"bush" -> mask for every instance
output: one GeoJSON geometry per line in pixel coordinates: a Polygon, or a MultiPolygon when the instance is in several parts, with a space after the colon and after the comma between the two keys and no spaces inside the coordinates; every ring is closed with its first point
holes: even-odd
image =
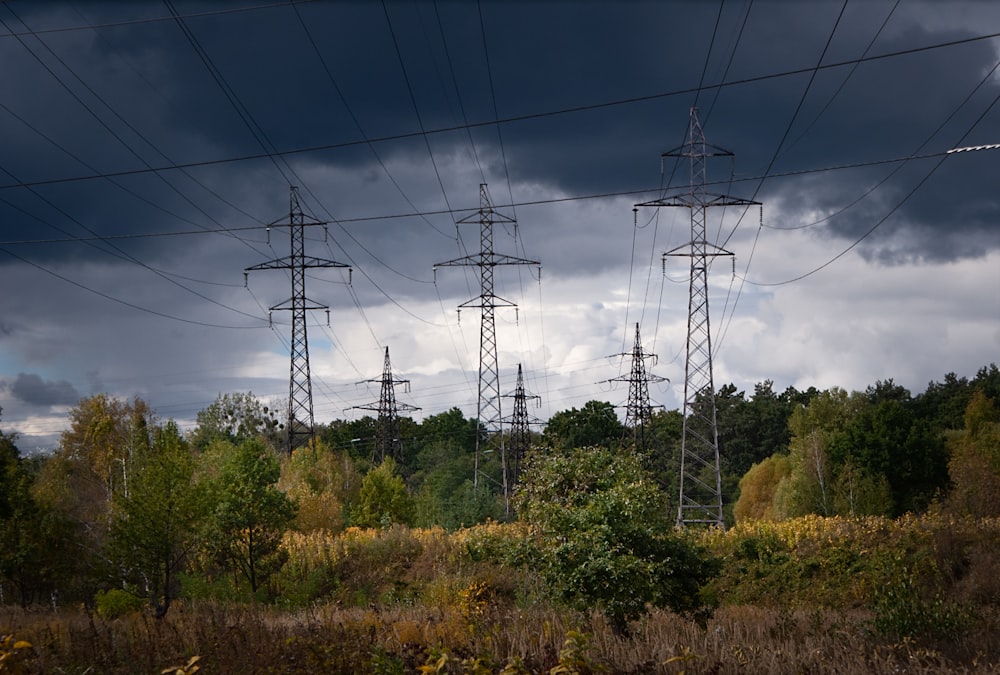
{"type": "Polygon", "coordinates": [[[534,527],[538,545],[534,566],[559,598],[580,609],[599,608],[617,632],[626,633],[628,622],[646,613],[647,605],[670,608],[679,612],[697,614],[705,607],[700,591],[720,565],[695,544],[691,534],[678,532],[668,520],[665,495],[646,474],[637,455],[622,451],[614,452],[601,448],[584,448],[557,455],[534,455],[529,461],[516,502],[519,516],[534,527]]]}
{"type": "Polygon", "coordinates": [[[127,591],[120,589],[111,589],[107,591],[98,591],[94,598],[97,614],[103,618],[112,619],[120,617],[131,612],[141,610],[146,604],[145,600],[127,591]]]}
{"type": "Polygon", "coordinates": [[[972,613],[958,603],[944,600],[940,593],[936,593],[930,598],[922,597],[911,572],[897,562],[886,571],[884,582],[876,587],[873,609],[873,627],[878,633],[894,639],[925,638],[948,640],[957,640],[971,623],[972,613]]]}

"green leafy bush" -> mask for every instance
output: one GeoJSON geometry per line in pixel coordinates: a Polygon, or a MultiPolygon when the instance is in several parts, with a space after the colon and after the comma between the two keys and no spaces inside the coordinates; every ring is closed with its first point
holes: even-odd
{"type": "Polygon", "coordinates": [[[141,610],[146,604],[145,600],[127,591],[120,589],[111,589],[107,591],[98,591],[94,598],[97,614],[106,619],[117,618],[134,611],[141,610]]]}
{"type": "Polygon", "coordinates": [[[645,613],[647,605],[670,608],[678,612],[695,613],[705,608],[700,589],[718,569],[718,563],[695,544],[691,534],[675,530],[667,515],[665,495],[643,470],[640,459],[633,453],[596,448],[580,448],[564,454],[536,455],[530,458],[516,502],[519,516],[533,527],[538,543],[535,566],[559,599],[581,609],[599,608],[618,633],[627,632],[627,623],[645,613]]]}

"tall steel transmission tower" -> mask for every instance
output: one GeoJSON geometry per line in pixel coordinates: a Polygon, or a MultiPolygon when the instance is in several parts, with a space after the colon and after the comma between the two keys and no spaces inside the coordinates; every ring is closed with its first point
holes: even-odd
{"type": "Polygon", "coordinates": [[[326,226],[325,222],[319,221],[303,213],[299,202],[297,188],[293,186],[290,190],[289,218],[287,222],[274,222],[268,225],[268,233],[272,227],[288,227],[290,235],[290,255],[246,268],[244,272],[245,282],[250,271],[277,269],[290,270],[292,294],[288,300],[270,307],[269,311],[288,310],[292,315],[290,375],[287,426],[289,453],[308,442],[314,432],[314,420],[307,333],[306,312],[310,310],[325,310],[329,322],[329,308],[308,298],[305,291],[305,270],[314,268],[351,268],[346,264],[305,255],[305,227],[310,226],[326,226]]]}
{"type": "Polygon", "coordinates": [[[689,192],[636,205],[653,207],[676,206],[690,209],[691,241],[664,253],[663,260],[671,256],[689,257],[690,261],[689,299],[686,347],[680,488],[677,519],[678,525],[707,524],[724,527],[716,406],[714,392],[708,285],[709,261],[718,256],[733,256],[731,252],[706,240],[706,214],[709,207],[748,206],[760,202],[709,193],[706,189],[707,164],[710,157],[733,156],[730,151],[707,144],[697,114],[697,107],[690,110],[688,141],[679,148],[663,153],[662,157],[688,158],[690,170],[689,192]]]}
{"type": "Polygon", "coordinates": [[[408,392],[409,380],[395,379],[392,375],[388,345],[385,349],[383,373],[381,379],[370,379],[362,382],[381,384],[380,399],[376,405],[353,406],[357,409],[377,411],[377,416],[372,458],[372,463],[380,463],[387,455],[399,462],[403,462],[403,445],[400,431],[399,412],[421,410],[418,407],[396,401],[394,385],[403,384],[408,392]]]}
{"type": "Polygon", "coordinates": [[[634,347],[631,354],[623,353],[615,356],[632,356],[630,375],[611,378],[610,382],[629,382],[629,396],[626,408],[625,437],[631,436],[635,449],[643,453],[646,449],[646,433],[651,417],[653,407],[650,402],[648,386],[650,382],[659,383],[667,379],[648,372],[645,365],[647,359],[655,360],[655,355],[644,351],[641,342],[639,324],[636,322],[634,347]]]}
{"type": "MultiPolygon", "coordinates": [[[[467,308],[481,308],[481,328],[477,418],[479,426],[486,434],[485,443],[490,445],[492,450],[499,443],[502,463],[506,465],[506,453],[501,432],[502,422],[494,311],[499,307],[517,307],[514,303],[494,295],[494,267],[502,265],[530,265],[541,266],[539,262],[496,253],[493,249],[493,227],[494,223],[513,224],[516,220],[495,211],[491,203],[486,184],[480,184],[480,206],[477,212],[457,221],[457,224],[478,222],[480,226],[480,250],[478,254],[470,255],[436,264],[433,268],[451,266],[470,266],[479,268],[481,295],[458,306],[459,310],[467,308]]],[[[478,490],[480,454],[486,451],[481,435],[477,433],[474,464],[474,490],[478,490]]],[[[505,474],[503,489],[506,498],[509,488],[505,474]]]]}
{"type": "Polygon", "coordinates": [[[527,410],[527,400],[532,399],[540,402],[540,396],[527,393],[524,386],[522,366],[519,362],[515,391],[511,394],[506,394],[505,397],[514,398],[513,412],[509,419],[510,425],[508,462],[503,471],[508,477],[505,481],[512,488],[519,482],[523,460],[530,446],[530,424],[540,424],[540,420],[530,417],[527,410]]]}

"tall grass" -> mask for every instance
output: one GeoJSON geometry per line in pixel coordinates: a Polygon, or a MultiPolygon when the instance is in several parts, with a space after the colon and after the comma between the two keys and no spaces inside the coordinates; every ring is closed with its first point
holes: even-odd
{"type": "Polygon", "coordinates": [[[562,665],[576,667],[555,672],[666,673],[927,673],[954,672],[1000,673],[997,657],[1000,620],[993,613],[968,641],[977,647],[957,652],[904,640],[889,642],[877,639],[867,628],[871,616],[864,612],[781,610],[756,607],[723,607],[704,628],[668,612],[654,611],[636,625],[630,638],[615,634],[598,614],[583,616],[547,608],[493,607],[473,624],[458,608],[402,607],[375,609],[316,606],[292,612],[257,606],[200,603],[183,605],[161,621],[139,612],[114,620],[101,619],[81,609],[35,613],[5,608],[0,615],[1,630],[33,644],[25,673],[156,673],[200,655],[201,673],[316,673],[417,672],[421,666],[440,668],[424,672],[515,672],[548,673],[562,665]]]}
{"type": "Polygon", "coordinates": [[[285,536],[288,564],[273,580],[275,604],[188,598],[177,602],[163,620],[133,609],[99,615],[84,608],[24,610],[0,605],[0,637],[14,636],[2,644],[23,644],[15,659],[20,672],[0,661],[0,672],[88,674],[152,673],[181,668],[197,655],[201,673],[588,673],[879,673],[1000,672],[1000,521],[966,521],[929,516],[896,520],[803,519],[779,524],[756,523],[704,534],[704,543],[724,561],[723,572],[710,589],[721,605],[703,625],[658,609],[632,624],[628,638],[613,632],[599,613],[582,614],[554,604],[531,568],[525,526],[492,524],[448,534],[440,529],[414,530],[400,527],[285,536]]]}

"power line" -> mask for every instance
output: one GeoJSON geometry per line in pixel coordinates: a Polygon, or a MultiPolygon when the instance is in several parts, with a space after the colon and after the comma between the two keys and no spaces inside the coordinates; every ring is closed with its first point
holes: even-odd
{"type": "MultiPolygon", "coordinates": [[[[987,150],[998,148],[994,144],[964,148],[953,148],[948,150],[820,167],[797,169],[763,175],[736,177],[722,181],[706,181],[706,187],[735,183],[759,181],[765,179],[787,178],[829,172],[867,168],[898,163],[937,158],[960,151],[987,150]]],[[[246,226],[166,232],[134,233],[111,235],[96,234],[89,237],[75,237],[9,240],[0,241],[3,246],[81,242],[99,240],[134,239],[211,234],[226,234],[251,230],[262,230],[263,226],[246,226]]],[[[663,193],[662,188],[656,187],[604,192],[520,201],[513,204],[497,204],[496,208],[536,206],[656,194],[663,193]]],[[[412,218],[416,217],[464,214],[477,209],[465,207],[449,210],[429,210],[425,211],[339,218],[336,223],[340,225],[412,218]]],[[[772,227],[772,229],[789,230],[799,228],[782,228],[772,227]]],[[[17,185],[0,185],[0,189],[17,185]]],[[[34,185],[38,183],[24,183],[23,186],[34,185]]]]}
{"type": "MultiPolygon", "coordinates": [[[[353,109],[348,102],[335,77],[306,23],[294,2],[292,7],[299,22],[310,44],[334,90],[340,99],[352,121],[378,164],[389,180],[410,207],[414,210],[418,209],[389,170],[373,143],[369,139],[353,109]]],[[[424,221],[432,229],[442,235],[448,237],[448,235],[440,230],[424,217],[424,221]]],[[[382,264],[395,273],[395,270],[382,262],[382,264]]]]}
{"type": "Polygon", "coordinates": [[[154,310],[119,298],[93,288],[72,279],[36,262],[23,257],[5,248],[0,248],[2,252],[22,262],[74,286],[103,298],[130,308],[159,317],[194,325],[214,328],[237,329],[260,328],[262,325],[247,326],[225,325],[199,321],[185,318],[154,310]]]}
{"type": "MultiPolygon", "coordinates": [[[[197,167],[211,166],[349,148],[364,144],[390,142],[502,124],[507,124],[656,100],[692,94],[698,91],[698,87],[689,87],[670,91],[526,114],[497,119],[412,132],[408,132],[361,140],[315,145],[289,149],[173,164],[149,168],[132,169],[81,176],[76,176],[1,184],[0,189],[5,189],[83,181],[114,176],[126,176],[197,167]]],[[[943,42],[870,56],[784,71],[703,86],[702,89],[720,88],[737,86],[858,64],[910,55],[933,50],[965,45],[1000,37],[1000,32],[943,42]]]]}
{"type": "MultiPolygon", "coordinates": [[[[815,81],[820,66],[828,51],[842,19],[847,8],[848,0],[844,0],[830,33],[817,60],[817,69],[813,70],[781,138],[764,172],[764,177],[768,175],[776,162],[815,81]]],[[[765,178],[762,178],[758,184],[735,225],[726,238],[721,243],[721,247],[725,247],[738,229],[750,207],[763,186],[765,178]]],[[[735,316],[736,308],[742,295],[743,286],[742,282],[737,290],[730,312],[730,317],[735,316]]],[[[734,261],[733,275],[722,312],[723,319],[725,318],[735,275],[735,263],[734,261]]],[[[757,243],[756,238],[747,259],[746,269],[748,272],[752,262],[757,243]]],[[[760,222],[763,223],[762,205],[760,222]]],[[[716,349],[721,345],[721,337],[717,344],[716,349]]],[[[760,228],[756,231],[759,237],[760,228]]],[[[722,225],[720,220],[720,235],[722,225]]],[[[727,330],[723,330],[724,337],[727,330]]]]}
{"type": "MultiPolygon", "coordinates": [[[[102,23],[98,24],[89,24],[36,30],[29,33],[12,31],[0,35],[0,39],[10,37],[16,37],[29,34],[38,35],[81,31],[93,29],[114,28],[173,21],[176,16],[160,16],[146,18],[102,23]]],[[[179,15],[183,19],[209,17],[286,7],[290,4],[305,4],[314,2],[318,0],[286,0],[282,2],[239,7],[231,7],[223,9],[187,13],[179,15]]]]}
{"type": "Polygon", "coordinates": [[[451,207],[429,140],[429,136],[424,125],[405,64],[392,23],[386,1],[382,0],[382,5],[391,38],[409,96],[420,130],[420,136],[424,142],[435,175],[447,208],[451,211],[451,207]]]}
{"type": "MultiPolygon", "coordinates": [[[[951,149],[934,155],[939,158],[927,174],[887,213],[845,249],[821,265],[799,276],[779,282],[764,283],[751,281],[744,276],[740,279],[746,283],[759,286],[779,286],[799,281],[824,269],[847,253],[869,236],[910,199],[937,170],[949,156],[960,153],[986,151],[1000,148],[1000,144],[988,144],[973,146],[960,146],[968,136],[996,104],[1000,99],[999,94],[982,112],[951,149]]],[[[989,81],[1000,67],[999,60],[965,98],[928,137],[920,147],[927,145],[959,111],[985,83],[989,81]]],[[[888,179],[888,175],[882,182],[888,179]]]]}

